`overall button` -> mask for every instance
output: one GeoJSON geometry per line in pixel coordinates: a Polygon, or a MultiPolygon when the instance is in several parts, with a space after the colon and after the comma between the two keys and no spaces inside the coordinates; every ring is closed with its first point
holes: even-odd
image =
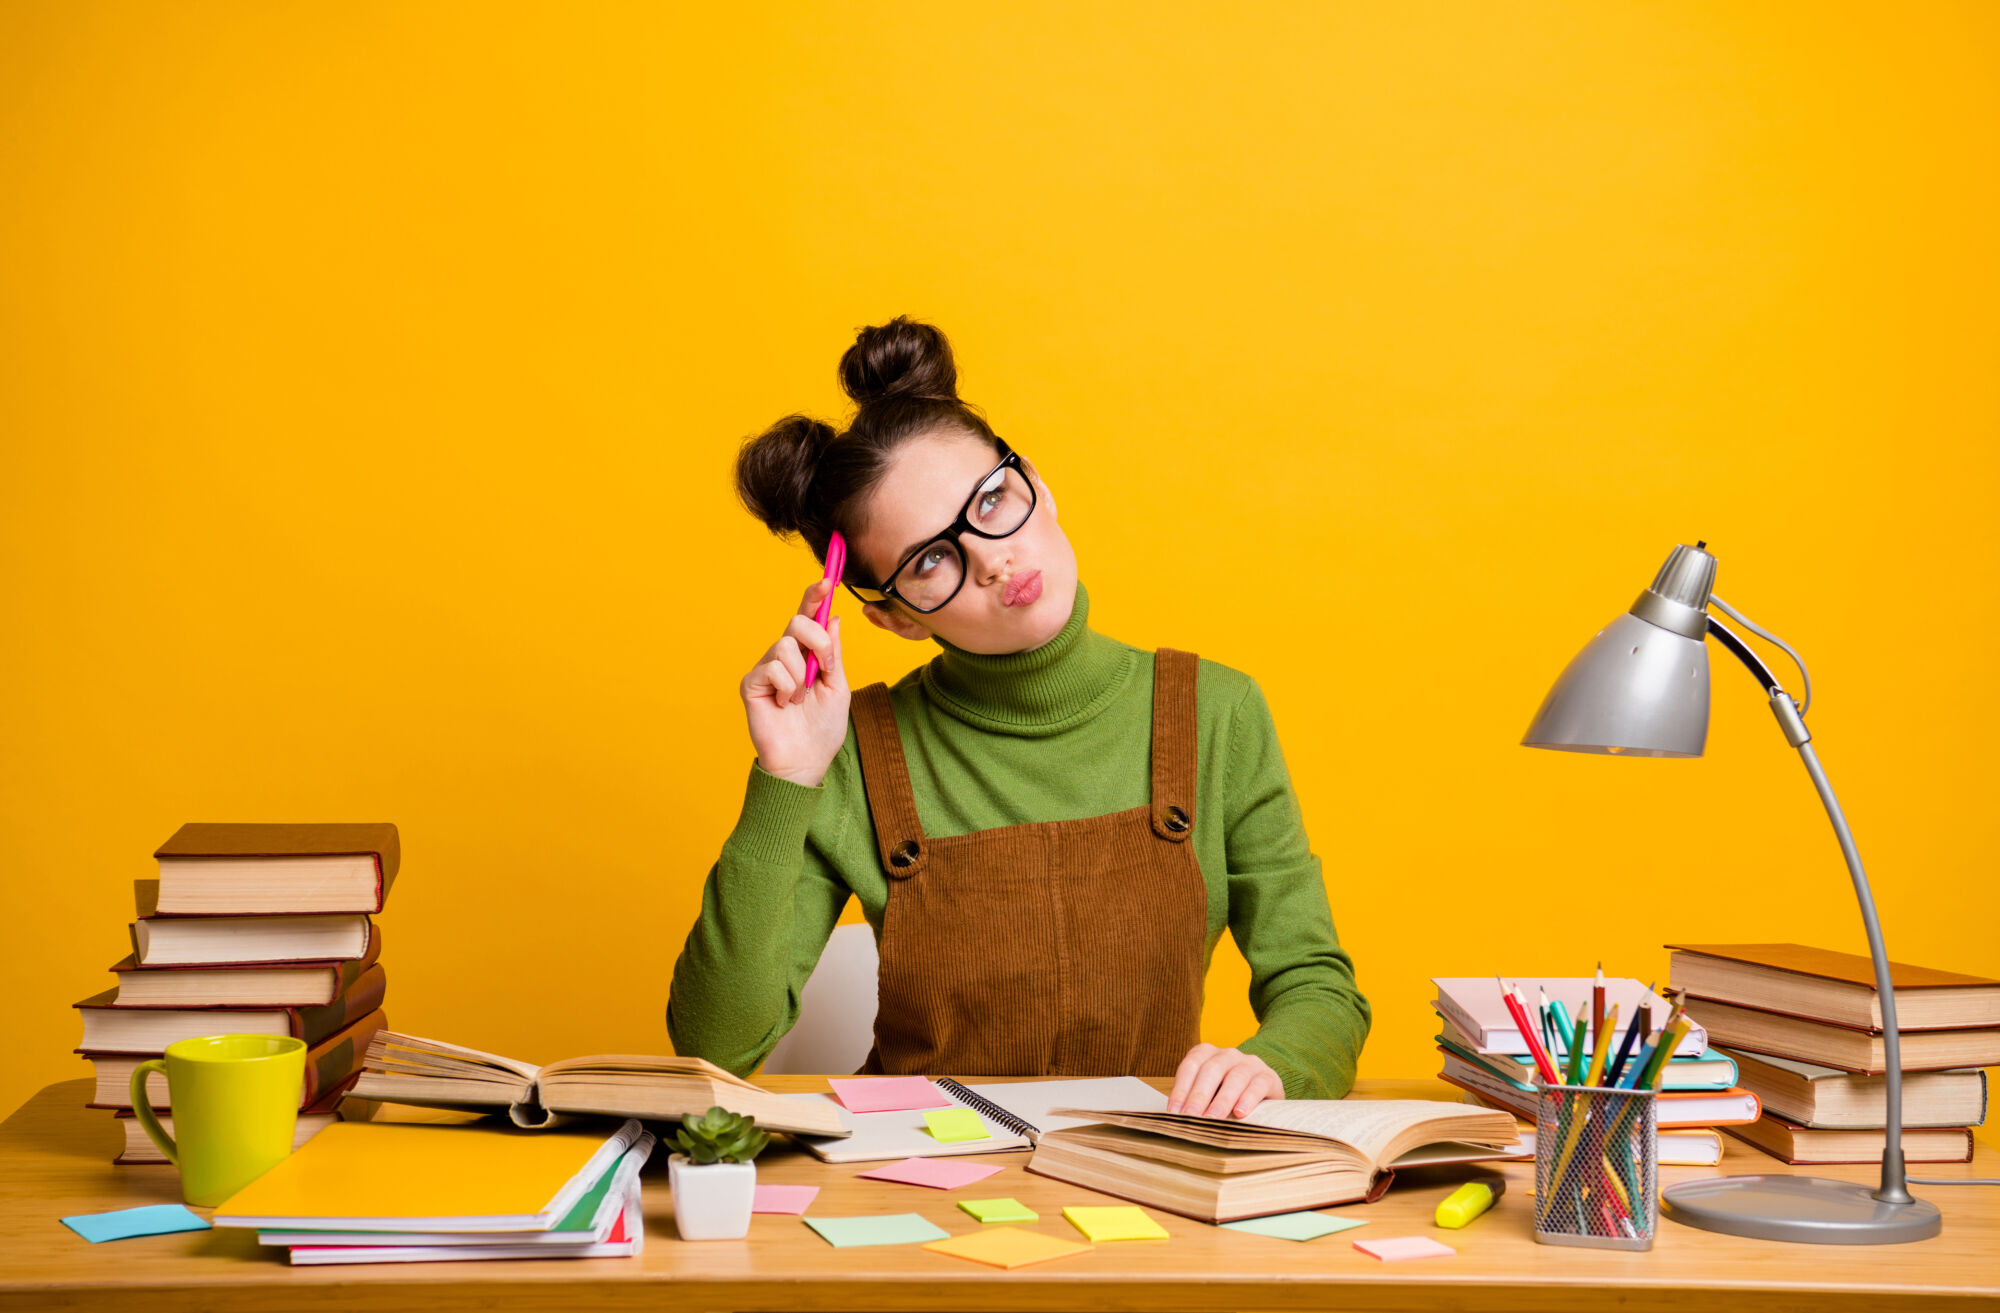
{"type": "Polygon", "coordinates": [[[920,845],[914,840],[906,840],[895,848],[890,855],[891,865],[901,868],[909,867],[915,862],[920,853],[920,845]]]}
{"type": "Polygon", "coordinates": [[[1165,823],[1168,829],[1177,833],[1186,831],[1189,827],[1190,823],[1187,812],[1178,806],[1170,806],[1166,812],[1165,823]]]}

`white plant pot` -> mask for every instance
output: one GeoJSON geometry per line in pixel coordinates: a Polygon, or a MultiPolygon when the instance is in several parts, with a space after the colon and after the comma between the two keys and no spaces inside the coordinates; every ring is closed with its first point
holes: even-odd
{"type": "Polygon", "coordinates": [[[694,1164],[685,1154],[675,1153],[669,1159],[670,1186],[677,1229],[682,1240],[716,1240],[745,1238],[752,1214],[756,1176],[755,1163],[694,1164]]]}

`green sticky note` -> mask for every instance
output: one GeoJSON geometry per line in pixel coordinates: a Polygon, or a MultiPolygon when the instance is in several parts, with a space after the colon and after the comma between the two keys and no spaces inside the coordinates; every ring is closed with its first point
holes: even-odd
{"type": "Polygon", "coordinates": [[[1304,1241],[1366,1225],[1368,1220],[1329,1216],[1318,1212],[1304,1211],[1224,1223],[1223,1228],[1296,1241],[1304,1241]]]}
{"type": "Polygon", "coordinates": [[[800,1219],[835,1247],[921,1243],[949,1238],[947,1233],[915,1213],[908,1214],[854,1217],[805,1217],[800,1219]]]}
{"type": "Polygon", "coordinates": [[[940,1142],[958,1142],[990,1138],[990,1132],[976,1111],[964,1108],[951,1108],[924,1112],[924,1118],[933,1137],[940,1142]]]}
{"type": "Polygon", "coordinates": [[[989,1199],[960,1201],[958,1206],[983,1223],[1034,1222],[1040,1220],[1037,1214],[1012,1198],[989,1199]]]}

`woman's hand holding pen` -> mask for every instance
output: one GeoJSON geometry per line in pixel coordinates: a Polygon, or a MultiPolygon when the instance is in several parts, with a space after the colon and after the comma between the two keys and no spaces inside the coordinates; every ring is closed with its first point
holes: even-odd
{"type": "Polygon", "coordinates": [[[839,616],[823,628],[812,616],[836,581],[822,578],[806,590],[799,611],[792,616],[783,635],[768,649],[740,683],[752,739],[760,765],[769,773],[812,788],[820,783],[845,740],[849,717],[850,693],[841,652],[839,616]],[[819,673],[810,686],[805,685],[807,652],[818,655],[819,673]]]}

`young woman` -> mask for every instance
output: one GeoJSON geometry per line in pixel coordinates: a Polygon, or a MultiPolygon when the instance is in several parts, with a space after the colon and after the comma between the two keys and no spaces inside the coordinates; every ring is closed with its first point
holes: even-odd
{"type": "Polygon", "coordinates": [[[832,582],[808,587],[786,629],[739,684],[756,753],[740,818],[706,880],[702,908],[675,966],[666,1020],[676,1050],[748,1074],[797,1020],[802,990],[849,896],[857,897],[879,944],[877,1040],[863,1071],[944,1075],[1173,1075],[1170,1110],[1241,1117],[1264,1099],[1345,1095],[1371,1015],[1337,935],[1265,700],[1249,675],[1171,648],[1145,653],[1092,630],[1075,556],[1042,473],[957,396],[952,352],[937,328],[901,318],[864,330],[840,360],[840,379],[859,410],[846,432],[795,414],[743,446],[735,472],[742,501],[777,534],[800,533],[823,563],[835,530],[849,545],[843,581],[876,627],[942,650],[890,687],[877,683],[849,695],[837,616],[824,628],[811,618],[832,582]],[[1249,962],[1257,1033],[1231,1049],[1198,1040],[1208,957],[1226,927],[1249,962]],[[817,654],[821,672],[805,685],[806,655],[817,654]]]}

